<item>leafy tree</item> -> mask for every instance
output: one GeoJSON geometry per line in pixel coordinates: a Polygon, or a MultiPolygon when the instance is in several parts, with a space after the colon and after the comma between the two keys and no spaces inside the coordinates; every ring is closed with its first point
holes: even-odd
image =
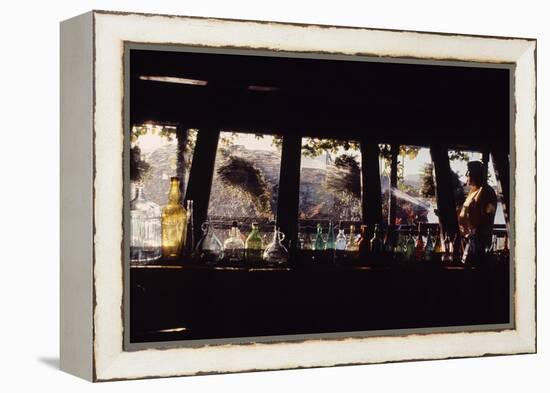
{"type": "Polygon", "coordinates": [[[261,171],[250,161],[240,157],[233,156],[229,156],[223,164],[217,169],[217,173],[222,181],[237,198],[247,197],[254,206],[259,216],[270,217],[272,212],[270,201],[271,200],[268,189],[268,185],[261,171]]]}

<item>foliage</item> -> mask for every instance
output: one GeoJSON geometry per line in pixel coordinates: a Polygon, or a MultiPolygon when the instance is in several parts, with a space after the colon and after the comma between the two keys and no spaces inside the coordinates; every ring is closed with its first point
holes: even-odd
{"type": "Polygon", "coordinates": [[[165,138],[171,142],[176,134],[177,128],[174,126],[169,126],[154,124],[143,124],[133,126],[131,132],[131,142],[133,143],[137,142],[138,138],[149,133],[153,135],[158,135],[165,138]]]}
{"type": "Polygon", "coordinates": [[[302,155],[313,158],[317,157],[325,152],[329,152],[334,154],[338,153],[340,148],[346,151],[351,150],[360,150],[359,142],[347,140],[325,139],[306,137],[305,142],[302,146],[302,155]]]}
{"type": "Polygon", "coordinates": [[[456,150],[449,150],[449,159],[453,161],[456,160],[464,161],[468,161],[469,159],[468,152],[464,151],[456,150]]]}
{"type": "Polygon", "coordinates": [[[327,189],[337,194],[343,193],[358,199],[361,199],[360,175],[361,175],[359,163],[354,155],[342,154],[335,159],[334,164],[328,168],[326,182],[327,189]]]}
{"type": "Polygon", "coordinates": [[[254,163],[242,158],[234,156],[229,156],[226,160],[217,170],[220,180],[234,193],[236,197],[248,197],[253,204],[257,212],[261,216],[268,217],[272,215],[268,185],[261,171],[255,167],[254,163]]]}
{"type": "Polygon", "coordinates": [[[426,163],[424,166],[421,177],[421,184],[420,195],[425,198],[431,198],[431,199],[435,198],[435,183],[433,173],[434,168],[433,163],[426,163]]]}
{"type": "Polygon", "coordinates": [[[130,181],[144,181],[149,172],[151,168],[150,164],[141,159],[141,149],[136,145],[130,149],[130,181]]]}

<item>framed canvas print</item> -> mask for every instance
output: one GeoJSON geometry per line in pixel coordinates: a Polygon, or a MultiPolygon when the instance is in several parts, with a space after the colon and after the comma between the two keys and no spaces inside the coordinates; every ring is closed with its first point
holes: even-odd
{"type": "Polygon", "coordinates": [[[535,39],[479,36],[94,11],[61,23],[61,369],[89,380],[98,381],[479,356],[536,352],[536,164],[536,43],[535,39]]]}

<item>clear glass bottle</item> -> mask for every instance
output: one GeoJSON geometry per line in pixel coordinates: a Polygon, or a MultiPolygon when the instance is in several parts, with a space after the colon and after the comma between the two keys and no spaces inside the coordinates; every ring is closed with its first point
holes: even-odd
{"type": "Polygon", "coordinates": [[[240,231],[239,231],[237,222],[233,220],[232,226],[229,232],[229,237],[225,240],[224,245],[224,255],[226,259],[230,262],[238,262],[244,260],[244,255],[245,245],[242,239],[240,231]]]}
{"type": "Polygon", "coordinates": [[[429,227],[427,230],[427,237],[426,242],[424,248],[424,259],[427,261],[432,261],[433,259],[435,247],[434,241],[431,233],[431,229],[429,227]]]}
{"type": "Polygon", "coordinates": [[[341,251],[345,250],[347,245],[347,239],[343,229],[339,229],[338,234],[336,237],[335,248],[336,250],[341,251]]]}
{"type": "Polygon", "coordinates": [[[416,240],[415,249],[415,259],[416,261],[420,261],[424,260],[424,254],[425,256],[424,249],[424,243],[420,228],[420,224],[419,223],[418,230],[418,235],[416,240]]]}
{"type": "Polygon", "coordinates": [[[384,246],[383,241],[381,237],[380,230],[380,225],[376,223],[373,238],[371,238],[370,243],[370,250],[371,254],[376,255],[380,255],[383,251],[384,246]]]}
{"type": "Polygon", "coordinates": [[[261,261],[262,255],[262,239],[259,232],[258,223],[252,223],[252,227],[251,231],[246,240],[245,244],[246,260],[251,263],[257,263],[261,261]]]}
{"type": "Polygon", "coordinates": [[[328,233],[327,234],[327,239],[325,247],[326,250],[334,250],[336,245],[335,242],[335,238],[334,227],[332,221],[329,221],[328,233]]]}
{"type": "Polygon", "coordinates": [[[186,237],[187,223],[187,213],[181,202],[180,180],[176,177],[172,177],[168,197],[168,204],[162,209],[162,241],[163,257],[171,259],[178,258],[181,254],[186,237]]]}
{"type": "Polygon", "coordinates": [[[195,244],[194,237],[194,221],[193,204],[193,200],[187,200],[187,222],[186,239],[184,245],[185,255],[191,258],[194,253],[195,244]]]}
{"type": "Polygon", "coordinates": [[[198,242],[195,250],[196,256],[200,261],[206,264],[215,264],[222,260],[224,255],[223,252],[223,246],[221,242],[214,233],[212,229],[211,225],[208,221],[202,224],[201,229],[203,231],[203,235],[198,242]]]}
{"type": "Polygon", "coordinates": [[[325,242],[323,238],[322,227],[320,223],[318,224],[317,225],[317,234],[315,239],[314,246],[315,251],[324,250],[325,248],[325,242]]]}
{"type": "Polygon", "coordinates": [[[137,185],[135,197],[130,203],[130,262],[147,263],[158,259],[162,256],[161,215],[161,211],[160,206],[151,201],[147,200],[144,194],[142,185],[137,185]]]}
{"type": "Polygon", "coordinates": [[[409,231],[406,242],[405,259],[408,261],[414,261],[415,259],[415,255],[416,247],[414,239],[412,235],[411,231],[409,231]]]}
{"type": "Polygon", "coordinates": [[[287,263],[289,256],[288,251],[282,242],[286,236],[276,227],[274,227],[272,242],[268,244],[264,252],[263,257],[264,261],[269,265],[281,265],[287,263]]]}
{"type": "Polygon", "coordinates": [[[443,259],[441,259],[445,262],[452,262],[453,258],[452,257],[452,243],[449,235],[448,232],[445,236],[444,245],[444,252],[443,259]]]}

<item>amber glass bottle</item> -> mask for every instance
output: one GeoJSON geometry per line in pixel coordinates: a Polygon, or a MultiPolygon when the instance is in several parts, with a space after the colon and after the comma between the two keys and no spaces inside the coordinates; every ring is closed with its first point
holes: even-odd
{"type": "Polygon", "coordinates": [[[187,226],[187,213],[181,202],[180,180],[176,177],[172,177],[170,187],[168,198],[168,204],[162,209],[162,243],[163,255],[165,258],[174,259],[179,257],[185,242],[187,226]]]}

